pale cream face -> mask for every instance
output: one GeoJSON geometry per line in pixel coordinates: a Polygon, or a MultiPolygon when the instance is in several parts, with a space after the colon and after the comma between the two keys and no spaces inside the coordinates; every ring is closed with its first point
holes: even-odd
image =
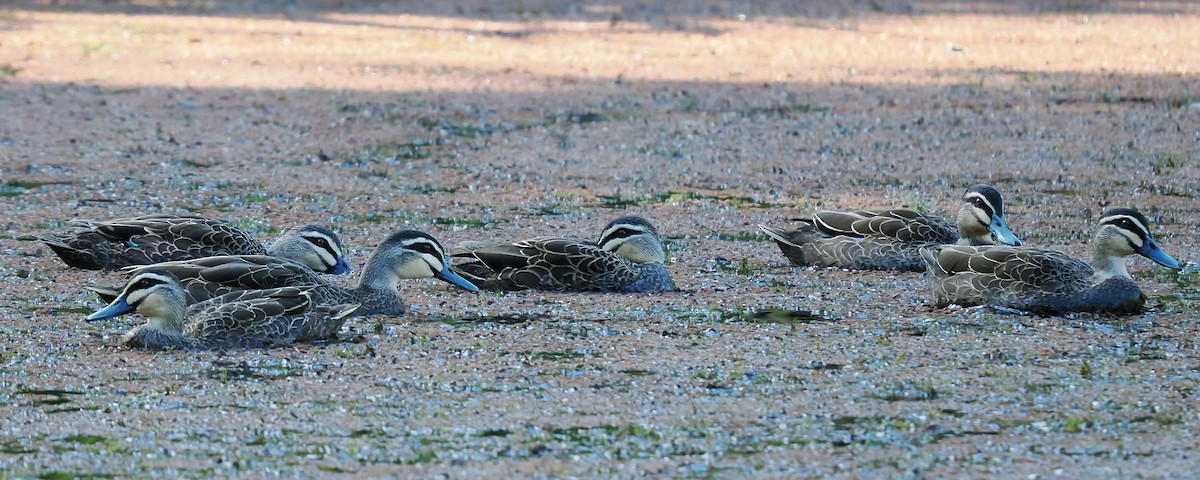
{"type": "Polygon", "coordinates": [[[300,232],[300,236],[305,238],[312,242],[314,248],[308,249],[305,255],[319,260],[321,264],[331,267],[337,264],[337,258],[343,255],[343,253],[334,239],[320,232],[310,231],[300,232]],[[323,245],[327,245],[329,250],[321,247],[323,245]]]}
{"type": "Polygon", "coordinates": [[[1124,219],[1143,231],[1149,231],[1147,227],[1135,217],[1128,215],[1112,215],[1101,219],[1101,230],[1095,237],[1100,240],[1104,251],[1117,256],[1125,256],[1133,254],[1145,244],[1143,238],[1134,232],[1108,223],[1124,219]]]}
{"type": "Polygon", "coordinates": [[[397,275],[404,279],[416,279],[433,277],[435,273],[444,269],[443,259],[441,255],[442,250],[436,243],[426,238],[411,238],[402,243],[404,249],[399,251],[401,258],[395,269],[397,275]]]}
{"type": "Polygon", "coordinates": [[[603,250],[612,252],[622,257],[637,263],[665,263],[665,255],[661,243],[655,230],[650,226],[639,221],[617,221],[605,228],[600,237],[603,242],[600,246],[603,250]]]}
{"type": "Polygon", "coordinates": [[[963,197],[963,202],[958,212],[957,219],[961,237],[983,239],[992,237],[989,228],[991,218],[987,211],[975,205],[976,202],[981,202],[993,211],[997,210],[983,194],[976,192],[967,192],[963,197]]]}
{"type": "Polygon", "coordinates": [[[152,319],[164,316],[169,312],[168,302],[165,297],[154,290],[140,291],[136,293],[146,298],[139,300],[135,299],[131,296],[128,300],[130,304],[140,301],[137,305],[137,311],[152,319]]]}
{"type": "Polygon", "coordinates": [[[400,239],[391,239],[375,251],[368,263],[362,281],[377,289],[394,290],[401,279],[420,279],[433,277],[444,268],[443,254],[439,244],[428,238],[420,236],[400,239]]]}
{"type": "Polygon", "coordinates": [[[638,234],[626,237],[609,239],[600,247],[637,263],[665,263],[665,254],[656,236],[642,227],[633,225],[617,225],[604,232],[605,238],[618,228],[623,228],[643,232],[638,234]]]}
{"type": "Polygon", "coordinates": [[[182,314],[181,307],[185,301],[172,291],[169,285],[173,280],[165,276],[153,273],[144,273],[139,275],[133,280],[149,279],[163,282],[148,288],[131,290],[125,293],[125,302],[131,305],[136,305],[136,311],[147,318],[149,327],[155,330],[162,330],[176,332],[180,331],[182,327],[182,314]]]}
{"type": "Polygon", "coordinates": [[[369,263],[368,270],[365,274],[364,280],[377,288],[393,290],[397,287],[400,280],[430,278],[443,269],[444,264],[441,257],[435,254],[442,251],[437,244],[425,238],[409,238],[397,244],[388,245],[386,250],[377,251],[369,263]]]}
{"type": "Polygon", "coordinates": [[[397,264],[394,271],[399,279],[414,279],[429,278],[434,276],[434,265],[440,272],[442,266],[442,262],[434,256],[424,253],[418,253],[414,254],[409,254],[411,258],[397,264]]]}
{"type": "MultiPolygon", "coordinates": [[[[126,303],[137,306],[137,311],[145,315],[150,316],[166,312],[167,301],[159,290],[165,289],[165,285],[159,283],[147,289],[142,289],[126,290],[125,295],[126,303]]],[[[139,274],[133,281],[138,280],[153,280],[165,283],[170,281],[167,277],[152,273],[139,274]]]]}
{"type": "Polygon", "coordinates": [[[1114,276],[1130,277],[1127,270],[1125,257],[1134,254],[1144,246],[1145,241],[1141,235],[1130,228],[1147,233],[1146,225],[1134,216],[1119,213],[1103,217],[1093,238],[1095,244],[1092,248],[1094,257],[1093,265],[1096,269],[1093,281],[1098,283],[1114,276]],[[1124,227],[1113,223],[1125,223],[1124,227]]]}
{"type": "Polygon", "coordinates": [[[316,270],[325,271],[332,268],[338,264],[338,259],[343,253],[334,238],[320,231],[304,230],[297,228],[291,231],[272,247],[271,254],[289,258],[316,270]]]}

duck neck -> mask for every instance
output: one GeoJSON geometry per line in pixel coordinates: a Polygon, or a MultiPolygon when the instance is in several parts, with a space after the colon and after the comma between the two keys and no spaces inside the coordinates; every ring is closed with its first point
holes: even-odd
{"type": "Polygon", "coordinates": [[[200,348],[204,343],[199,340],[186,338],[180,333],[154,329],[151,325],[146,324],[137,327],[125,334],[122,338],[122,344],[130,347],[154,349],[159,350],[193,348],[200,348]]]}
{"type": "Polygon", "coordinates": [[[145,329],[169,335],[182,335],[183,328],[186,318],[186,300],[181,294],[176,298],[167,298],[167,296],[153,296],[146,298],[138,308],[139,312],[145,315],[148,320],[145,329]]]}
{"type": "Polygon", "coordinates": [[[1100,283],[1110,278],[1117,277],[1132,278],[1127,269],[1125,257],[1121,256],[1114,256],[1098,250],[1093,255],[1092,265],[1095,270],[1093,277],[1093,283],[1100,283]]]}
{"type": "Polygon", "coordinates": [[[959,237],[956,244],[962,246],[979,246],[992,244],[989,231],[986,225],[982,223],[975,215],[972,208],[969,203],[964,203],[957,213],[956,222],[957,233],[959,237]]]}
{"type": "Polygon", "coordinates": [[[368,261],[365,266],[359,283],[358,290],[363,291],[376,291],[393,293],[397,291],[399,280],[391,267],[373,256],[368,261]]]}

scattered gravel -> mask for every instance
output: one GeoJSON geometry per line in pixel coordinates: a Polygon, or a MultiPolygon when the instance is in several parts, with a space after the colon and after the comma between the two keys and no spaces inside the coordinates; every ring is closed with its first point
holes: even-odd
{"type": "Polygon", "coordinates": [[[0,469],[6,477],[422,476],[643,477],[1170,477],[1194,475],[1199,414],[1196,237],[1200,144],[1199,18],[1192,3],[1022,2],[798,2],[800,6],[710,1],[578,5],[574,2],[430,2],[393,12],[386,2],[256,2],[249,8],[199,2],[117,2],[101,11],[33,1],[0,8],[0,192],[7,213],[0,249],[0,469]],[[339,232],[357,269],[385,236],[403,227],[425,230],[446,243],[550,235],[593,237],[613,217],[631,212],[651,218],[668,237],[669,267],[684,292],[654,295],[469,294],[435,281],[406,282],[400,289],[414,308],[405,318],[354,318],[339,342],[262,350],[149,353],[114,346],[136,317],[88,325],[81,317],[101,306],[83,286],[121,283],[120,274],[70,271],[30,236],[62,230],[72,218],[104,218],[158,212],[194,212],[229,221],[267,239],[290,226],[322,222],[339,232]],[[1012,229],[1026,242],[1086,256],[1090,227],[1106,206],[1134,206],[1152,218],[1159,245],[1189,267],[1176,273],[1135,258],[1130,265],[1154,309],[1140,316],[1031,317],[983,308],[929,309],[921,275],[822,271],[791,267],[755,225],[781,225],[816,208],[900,206],[949,213],[966,186],[988,181],[1004,193],[1012,229]]]}

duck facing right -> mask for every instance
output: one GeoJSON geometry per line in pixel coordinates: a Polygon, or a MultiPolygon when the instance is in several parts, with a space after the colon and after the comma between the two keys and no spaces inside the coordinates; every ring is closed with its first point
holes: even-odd
{"type": "Polygon", "coordinates": [[[1040,315],[1056,315],[1074,312],[1108,313],[1121,315],[1143,312],[1146,299],[1126,268],[1126,256],[1138,254],[1168,268],[1181,269],[1180,263],[1163,251],[1152,237],[1146,217],[1135,209],[1117,208],[1104,211],[1093,234],[1091,264],[1058,251],[1030,247],[941,245],[922,249],[922,256],[926,264],[935,308],[955,304],[963,306],[990,305],[1012,308],[1040,315]]]}
{"type": "Polygon", "coordinates": [[[509,243],[472,242],[462,245],[454,256],[468,260],[453,266],[460,274],[481,289],[496,291],[514,291],[530,289],[563,292],[612,292],[637,293],[678,291],[677,287],[665,266],[666,256],[658,230],[645,218],[638,216],[623,216],[607,224],[597,243],[568,238],[540,237],[509,243]]]}

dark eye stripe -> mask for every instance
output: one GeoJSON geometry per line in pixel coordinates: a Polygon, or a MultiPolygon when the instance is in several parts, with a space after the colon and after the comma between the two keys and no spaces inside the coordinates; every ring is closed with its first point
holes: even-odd
{"type": "Polygon", "coordinates": [[[168,279],[154,272],[149,272],[140,275],[130,284],[129,284],[125,290],[126,295],[132,292],[151,289],[159,285],[168,284],[168,279]]]}
{"type": "Polygon", "coordinates": [[[431,255],[437,258],[442,258],[443,256],[442,251],[433,243],[426,241],[414,241],[406,245],[407,248],[417,252],[431,255]]]}
{"type": "Polygon", "coordinates": [[[967,195],[971,200],[970,201],[972,205],[984,211],[984,212],[989,218],[997,215],[997,212],[989,200],[979,193],[972,192],[967,195]]]}
{"type": "Polygon", "coordinates": [[[644,234],[650,234],[651,232],[641,228],[622,226],[615,227],[611,227],[602,238],[601,244],[612,240],[626,238],[644,234]]]}
{"type": "Polygon", "coordinates": [[[132,285],[131,290],[136,290],[147,289],[152,287],[155,285],[160,284],[163,282],[154,279],[144,278],[137,281],[137,282],[132,285]]]}
{"type": "Polygon", "coordinates": [[[1115,215],[1102,219],[1102,224],[1109,224],[1129,231],[1143,238],[1148,236],[1148,232],[1145,226],[1139,221],[1129,216],[1115,215]]]}
{"type": "Polygon", "coordinates": [[[340,249],[332,239],[323,234],[311,232],[307,232],[300,235],[302,238],[321,249],[331,253],[335,256],[340,256],[341,254],[340,249]]]}

